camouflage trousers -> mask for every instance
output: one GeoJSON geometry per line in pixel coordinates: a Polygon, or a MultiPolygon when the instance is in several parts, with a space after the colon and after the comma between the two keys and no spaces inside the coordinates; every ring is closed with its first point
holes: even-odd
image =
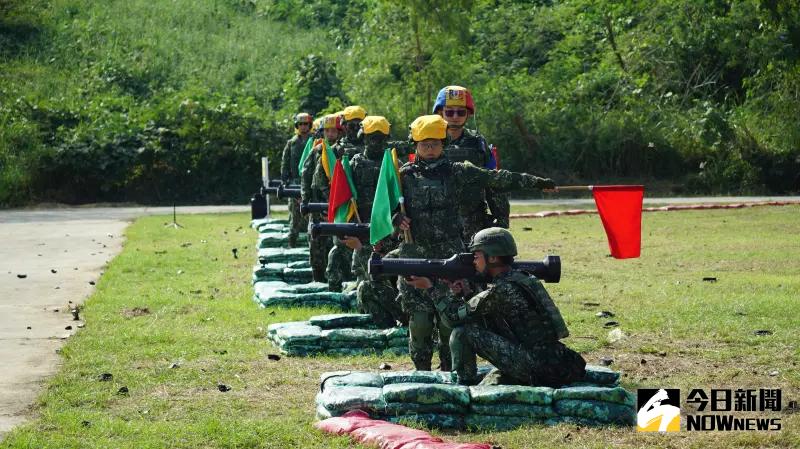
{"type": "Polygon", "coordinates": [[[293,198],[288,198],[289,228],[290,226],[288,241],[289,248],[293,248],[296,247],[299,233],[306,231],[308,227],[308,221],[300,212],[300,206],[298,201],[293,198]]]}
{"type": "Polygon", "coordinates": [[[351,269],[352,261],[352,254],[353,250],[349,249],[342,241],[334,237],[333,240],[333,246],[328,254],[328,261],[326,271],[326,276],[330,291],[337,292],[341,292],[343,282],[355,280],[351,269]]]}
{"type": "Polygon", "coordinates": [[[430,371],[432,367],[432,358],[434,347],[434,332],[438,331],[440,366],[440,371],[451,371],[452,367],[449,343],[451,336],[451,328],[444,324],[437,312],[418,311],[409,313],[409,352],[416,369],[430,371]]]}
{"type": "Polygon", "coordinates": [[[320,237],[316,239],[312,239],[309,235],[309,257],[312,270],[312,274],[314,282],[326,282],[325,273],[328,260],[328,254],[332,247],[332,240],[328,237],[320,237]]]}
{"type": "Polygon", "coordinates": [[[362,280],[359,284],[357,291],[357,297],[359,306],[362,312],[372,315],[373,321],[378,327],[383,328],[395,327],[398,321],[405,326],[408,322],[408,316],[402,310],[397,295],[397,291],[391,283],[385,280],[378,281],[366,280],[362,280]]]}
{"type": "Polygon", "coordinates": [[[491,363],[502,373],[502,377],[515,384],[537,386],[547,386],[556,387],[580,381],[585,374],[585,361],[579,354],[558,341],[535,348],[529,348],[510,340],[474,323],[468,323],[454,328],[450,336],[450,343],[453,365],[460,383],[469,385],[477,382],[477,363],[476,356],[480,356],[491,363]]]}

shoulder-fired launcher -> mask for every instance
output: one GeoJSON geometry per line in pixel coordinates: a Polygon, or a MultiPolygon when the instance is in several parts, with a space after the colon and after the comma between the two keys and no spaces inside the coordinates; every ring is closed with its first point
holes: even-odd
{"type": "Polygon", "coordinates": [[[325,223],[313,222],[309,224],[308,232],[312,239],[316,239],[320,236],[335,236],[339,238],[348,237],[356,237],[363,241],[369,240],[370,230],[369,223],[325,223]]]}
{"type": "MultiPolygon", "coordinates": [[[[479,278],[478,274],[475,270],[473,263],[474,257],[472,253],[459,253],[447,259],[421,259],[381,258],[378,254],[374,254],[369,262],[368,272],[373,279],[383,276],[415,276],[453,280],[479,278]]],[[[560,281],[561,269],[560,257],[555,255],[548,255],[541,261],[515,261],[512,265],[513,269],[523,271],[545,282],[556,283],[560,281]]]]}
{"type": "Polygon", "coordinates": [[[300,213],[303,215],[307,215],[313,213],[326,213],[328,210],[328,203],[323,203],[312,203],[300,204],[300,213]]]}

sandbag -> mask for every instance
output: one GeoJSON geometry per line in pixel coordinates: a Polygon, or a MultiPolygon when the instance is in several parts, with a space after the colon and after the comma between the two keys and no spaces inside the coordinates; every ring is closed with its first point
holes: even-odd
{"type": "Polygon", "coordinates": [[[391,402],[387,401],[385,412],[387,416],[397,416],[413,414],[438,414],[442,413],[447,414],[466,414],[469,409],[458,404],[442,402],[444,403],[425,404],[401,402],[391,402]]]}
{"type": "Polygon", "coordinates": [[[447,373],[436,371],[395,371],[382,373],[381,374],[384,380],[385,385],[401,383],[412,383],[437,384],[452,383],[452,377],[451,373],[447,373]]]}
{"type": "Polygon", "coordinates": [[[280,248],[267,248],[259,249],[258,254],[258,259],[261,264],[276,263],[286,263],[305,260],[309,260],[309,250],[306,246],[299,248],[292,248],[288,249],[280,248]]]}
{"type": "Polygon", "coordinates": [[[618,384],[620,375],[619,373],[602,366],[592,365],[587,364],[585,368],[585,377],[582,381],[595,384],[616,386],[618,384]]]}
{"type": "Polygon", "coordinates": [[[553,392],[553,400],[556,401],[564,399],[586,399],[616,403],[632,407],[636,406],[636,401],[634,395],[620,387],[608,387],[582,386],[580,387],[571,387],[558,389],[553,392]]]}
{"type": "Polygon", "coordinates": [[[283,281],[283,272],[286,267],[286,264],[280,263],[270,263],[268,264],[263,264],[255,265],[253,269],[253,284],[264,281],[283,281]]]}
{"type": "Polygon", "coordinates": [[[373,325],[372,317],[368,314],[329,314],[325,315],[312,316],[309,320],[311,324],[316,325],[323,329],[346,328],[364,328],[373,325]]]}
{"type": "Polygon", "coordinates": [[[384,329],[383,332],[387,340],[399,338],[407,338],[409,334],[408,332],[408,328],[403,326],[398,326],[390,328],[384,329]]]}
{"type": "Polygon", "coordinates": [[[310,262],[310,260],[303,260],[299,261],[290,262],[287,264],[287,268],[297,269],[298,268],[309,268],[311,267],[310,262]]]}
{"type": "Polygon", "coordinates": [[[514,403],[518,404],[541,405],[546,406],[552,403],[553,389],[548,387],[536,387],[513,385],[503,385],[489,386],[480,385],[469,387],[472,403],[477,404],[505,404],[514,403]]]}
{"type": "Polygon", "coordinates": [[[298,284],[287,284],[282,287],[277,289],[277,291],[289,293],[302,294],[309,293],[313,293],[324,292],[328,290],[328,286],[326,283],[318,282],[310,282],[312,283],[298,284]]]}
{"type": "Polygon", "coordinates": [[[382,393],[382,389],[377,387],[341,386],[342,387],[328,388],[317,395],[317,404],[321,405],[329,411],[333,416],[337,416],[347,411],[357,409],[371,412],[382,413],[385,408],[385,403],[382,393]]]}
{"type": "Polygon", "coordinates": [[[322,331],[322,337],[327,341],[341,341],[367,343],[381,343],[384,347],[386,343],[385,337],[380,330],[370,329],[344,328],[337,329],[327,329],[322,331]]]}
{"type": "Polygon", "coordinates": [[[381,353],[383,350],[383,348],[378,348],[370,346],[368,347],[349,347],[327,348],[324,349],[324,354],[330,356],[341,356],[346,357],[351,356],[374,355],[381,353]]]}
{"type": "Polygon", "coordinates": [[[381,340],[368,340],[324,340],[324,347],[331,349],[371,349],[377,351],[382,351],[387,349],[386,342],[381,340]]]}
{"type": "Polygon", "coordinates": [[[297,284],[310,283],[313,279],[313,271],[310,267],[306,268],[287,268],[289,267],[283,269],[282,275],[282,279],[288,283],[297,284]]]}
{"type": "Polygon", "coordinates": [[[361,372],[342,371],[338,372],[333,372],[323,373],[321,377],[321,390],[324,391],[327,387],[348,386],[358,386],[379,387],[383,387],[383,379],[379,373],[361,372]]]}
{"type": "Polygon", "coordinates": [[[320,342],[321,334],[321,330],[318,326],[314,326],[309,324],[302,325],[281,327],[275,330],[275,337],[281,340],[287,341],[290,340],[294,343],[302,343],[308,345],[318,345],[320,342]]]}
{"type": "Polygon", "coordinates": [[[507,404],[489,404],[471,403],[470,408],[472,413],[475,414],[495,416],[510,416],[528,418],[539,418],[543,419],[556,416],[557,415],[551,406],[505,403],[507,404]]]}
{"type": "MultiPolygon", "coordinates": [[[[289,237],[289,232],[260,232],[258,236],[257,248],[280,248],[288,245],[289,237]]],[[[308,244],[307,234],[299,234],[297,240],[298,244],[308,244]]]]}
{"type": "Polygon", "coordinates": [[[395,402],[425,404],[449,403],[456,404],[464,408],[468,407],[470,401],[469,388],[461,385],[445,384],[430,384],[412,383],[386,384],[386,378],[384,377],[383,395],[386,402],[395,402]]]}
{"type": "Polygon", "coordinates": [[[431,428],[448,429],[462,429],[466,428],[465,419],[465,415],[438,413],[420,413],[416,414],[393,416],[386,417],[386,421],[397,423],[416,422],[431,428]]]}
{"type": "Polygon", "coordinates": [[[565,399],[554,402],[554,409],[559,415],[566,416],[572,416],[591,419],[606,423],[613,423],[629,425],[635,424],[636,420],[636,412],[634,407],[608,402],[583,399],[565,399]]]}
{"type": "Polygon", "coordinates": [[[466,428],[478,430],[495,430],[502,431],[514,429],[526,425],[537,423],[537,420],[525,417],[501,416],[495,415],[467,414],[464,420],[466,428]]]}
{"type": "Polygon", "coordinates": [[[403,348],[408,346],[408,341],[409,341],[408,337],[399,337],[397,338],[393,338],[387,341],[387,346],[390,347],[394,347],[403,348]]]}

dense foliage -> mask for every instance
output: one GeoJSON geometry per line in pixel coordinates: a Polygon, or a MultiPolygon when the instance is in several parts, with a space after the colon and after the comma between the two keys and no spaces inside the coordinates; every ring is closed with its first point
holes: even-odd
{"type": "Polygon", "coordinates": [[[504,167],[549,174],[560,181],[668,180],[677,192],[758,193],[800,192],[800,8],[795,1],[756,0],[566,1],[455,0],[447,2],[368,0],[218,0],[151,2],[140,0],[94,2],[87,0],[0,0],[0,205],[47,200],[71,201],[136,200],[144,202],[243,201],[257,183],[259,154],[275,156],[291,133],[290,116],[300,108],[315,113],[336,110],[348,102],[362,104],[369,112],[387,116],[394,125],[394,137],[403,138],[407,123],[430,110],[437,89],[452,83],[472,88],[479,109],[474,125],[501,149],[504,167]]]}

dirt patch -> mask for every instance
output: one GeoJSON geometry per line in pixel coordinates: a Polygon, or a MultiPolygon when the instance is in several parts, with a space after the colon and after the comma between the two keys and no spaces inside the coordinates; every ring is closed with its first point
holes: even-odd
{"type": "Polygon", "coordinates": [[[131,309],[122,309],[124,310],[120,313],[127,318],[131,318],[141,316],[148,315],[151,313],[148,307],[135,307],[131,309]]]}

